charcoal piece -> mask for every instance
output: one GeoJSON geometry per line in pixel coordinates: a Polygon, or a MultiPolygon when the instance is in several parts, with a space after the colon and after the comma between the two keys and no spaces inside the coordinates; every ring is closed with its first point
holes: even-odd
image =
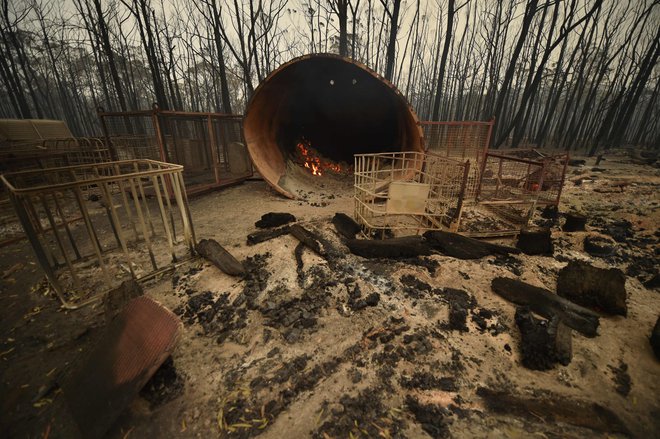
{"type": "Polygon", "coordinates": [[[650,343],[657,359],[660,360],[660,316],[659,316],[653,329],[650,338],[650,343]]]}
{"type": "Polygon", "coordinates": [[[201,239],[195,247],[195,250],[202,256],[211,262],[225,273],[233,276],[244,275],[245,271],[243,265],[237,260],[225,249],[216,241],[212,239],[201,239]]]}
{"type": "Polygon", "coordinates": [[[448,256],[466,260],[473,259],[479,259],[486,256],[496,254],[516,254],[520,253],[520,249],[490,243],[471,238],[454,233],[442,231],[428,231],[424,233],[424,237],[430,246],[434,249],[448,256]]]}
{"type": "Polygon", "coordinates": [[[557,362],[567,366],[570,362],[572,357],[572,349],[571,330],[555,315],[549,321],[535,318],[527,307],[518,307],[515,314],[515,321],[521,333],[521,342],[522,364],[527,368],[534,370],[545,370],[552,369],[557,362]]]}
{"type": "Polygon", "coordinates": [[[409,395],[406,399],[406,405],[408,409],[414,416],[416,421],[420,424],[422,428],[431,438],[438,439],[449,437],[449,432],[447,420],[445,419],[448,414],[446,411],[435,404],[422,404],[416,399],[409,395]]]}
{"type": "Polygon", "coordinates": [[[576,213],[565,213],[565,222],[562,228],[563,232],[570,232],[585,231],[586,221],[587,223],[587,217],[583,215],[576,213]]]}
{"type": "Polygon", "coordinates": [[[610,238],[601,236],[586,236],[583,243],[585,252],[593,256],[600,256],[598,257],[607,256],[613,254],[616,246],[616,242],[610,238]]]}
{"type": "Polygon", "coordinates": [[[269,228],[278,227],[296,221],[295,216],[289,213],[270,212],[263,215],[259,221],[255,222],[255,226],[258,228],[269,228]]]}
{"type": "Polygon", "coordinates": [[[336,213],[333,218],[332,222],[335,228],[340,235],[347,239],[354,239],[357,233],[359,233],[361,229],[360,225],[355,222],[352,218],[347,215],[343,213],[336,213]]]}
{"type": "Polygon", "coordinates": [[[347,245],[352,253],[366,258],[408,258],[423,255],[430,255],[432,249],[420,236],[407,236],[406,237],[394,238],[382,240],[367,240],[353,239],[347,241],[347,245]]]}
{"type": "Polygon", "coordinates": [[[543,230],[527,231],[524,230],[520,232],[516,246],[519,249],[524,253],[528,255],[552,255],[553,251],[553,244],[550,229],[541,229],[543,230]]]}
{"type": "Polygon", "coordinates": [[[550,319],[556,315],[568,326],[589,337],[596,337],[599,323],[599,315],[591,310],[578,305],[547,290],[514,279],[499,277],[494,279],[491,284],[493,291],[502,297],[518,305],[527,306],[536,313],[546,318],[550,319]]]}
{"type": "Polygon", "coordinates": [[[558,295],[582,306],[599,309],[609,314],[626,316],[627,311],[625,283],[626,278],[622,271],[614,268],[610,269],[597,268],[583,261],[572,261],[560,271],[557,280],[557,291],[558,295]]]}
{"type": "Polygon", "coordinates": [[[247,245],[253,245],[263,242],[288,234],[290,231],[290,226],[285,226],[280,228],[269,230],[260,231],[249,234],[247,238],[247,245]]]}

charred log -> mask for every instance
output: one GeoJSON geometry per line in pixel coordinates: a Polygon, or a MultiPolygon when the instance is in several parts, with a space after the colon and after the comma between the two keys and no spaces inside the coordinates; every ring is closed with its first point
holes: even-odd
{"type": "Polygon", "coordinates": [[[546,318],[551,319],[556,315],[568,326],[590,337],[596,337],[599,323],[599,315],[588,309],[584,308],[549,291],[514,279],[498,277],[494,279],[491,284],[493,291],[505,299],[518,305],[527,306],[533,311],[546,318]]]}
{"type": "Polygon", "coordinates": [[[421,236],[408,236],[406,237],[394,238],[382,240],[367,240],[353,239],[348,241],[347,245],[352,253],[367,258],[408,258],[423,255],[431,255],[432,249],[421,236]]]}
{"type": "Polygon", "coordinates": [[[355,222],[352,218],[347,215],[343,213],[336,213],[332,220],[332,222],[335,228],[340,235],[347,239],[354,239],[357,234],[361,229],[360,225],[355,222]]]}
{"type": "Polygon", "coordinates": [[[466,260],[469,259],[479,259],[486,256],[496,254],[516,254],[520,253],[520,249],[485,242],[481,241],[454,233],[442,231],[429,231],[424,233],[424,237],[430,246],[434,249],[448,256],[466,260]]]}
{"type": "Polygon", "coordinates": [[[285,226],[280,228],[276,229],[261,231],[253,233],[248,235],[247,240],[247,245],[254,245],[258,243],[264,242],[290,233],[290,226],[285,226]]]}
{"type": "Polygon", "coordinates": [[[221,270],[227,274],[234,276],[244,275],[245,271],[243,265],[237,260],[225,249],[216,241],[212,239],[202,239],[195,247],[195,249],[199,254],[212,263],[221,270]]]}

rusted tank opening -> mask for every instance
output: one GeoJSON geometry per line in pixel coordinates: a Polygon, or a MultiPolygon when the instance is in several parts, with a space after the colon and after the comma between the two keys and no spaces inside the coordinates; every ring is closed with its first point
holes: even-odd
{"type": "Polygon", "coordinates": [[[244,123],[245,136],[250,154],[256,167],[264,178],[279,192],[292,197],[291,190],[287,188],[286,175],[292,163],[301,165],[299,145],[310,146],[321,159],[337,163],[353,164],[353,154],[364,153],[408,151],[422,151],[421,133],[416,117],[403,97],[388,83],[366,68],[349,60],[331,55],[310,55],[293,60],[273,72],[257,89],[249,105],[244,123]]]}

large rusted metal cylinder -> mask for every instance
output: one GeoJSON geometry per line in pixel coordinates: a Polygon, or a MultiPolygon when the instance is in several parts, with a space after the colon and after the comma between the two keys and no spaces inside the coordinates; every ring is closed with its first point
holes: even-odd
{"type": "Polygon", "coordinates": [[[272,72],[257,88],[249,103],[244,121],[244,132],[248,150],[256,169],[273,188],[287,197],[295,198],[286,178],[293,163],[297,145],[303,138],[324,158],[339,163],[344,162],[353,164],[353,154],[399,151],[423,151],[422,132],[416,115],[402,94],[388,81],[358,62],[330,54],[313,54],[293,59],[272,72]]]}

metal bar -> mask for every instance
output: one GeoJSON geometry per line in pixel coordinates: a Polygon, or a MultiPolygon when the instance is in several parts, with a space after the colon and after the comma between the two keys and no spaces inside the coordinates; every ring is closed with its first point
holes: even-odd
{"type": "Polygon", "coordinates": [[[220,183],[221,179],[220,177],[220,173],[218,168],[219,164],[219,159],[218,155],[217,142],[215,131],[212,120],[209,115],[207,118],[207,128],[209,135],[210,146],[212,159],[213,161],[212,165],[216,182],[216,183],[220,183]]]}
{"type": "Polygon", "coordinates": [[[52,229],[56,242],[68,268],[71,274],[74,285],[76,289],[80,289],[80,285],[78,277],[69,257],[57,228],[57,225],[53,217],[49,207],[43,194],[40,198],[45,212],[52,229]]]}
{"type": "Polygon", "coordinates": [[[177,203],[183,223],[184,238],[190,249],[190,253],[194,255],[194,243],[191,236],[190,231],[190,225],[186,207],[184,204],[183,197],[181,193],[181,190],[177,176],[172,177],[175,194],[177,203]]]}
{"type": "MultiPolygon", "coordinates": [[[[63,224],[73,250],[76,256],[76,260],[82,258],[78,249],[69,226],[69,224],[57,199],[57,193],[52,193],[52,197],[58,214],[63,224]]],[[[78,217],[70,222],[81,220],[82,217],[78,217]]]]}
{"type": "MultiPolygon", "coordinates": [[[[139,204],[144,204],[145,208],[147,221],[150,227],[153,236],[155,236],[155,230],[152,219],[151,220],[151,215],[148,203],[142,183],[141,178],[136,178],[142,202],[139,204]]],[[[139,171],[137,163],[135,163],[134,167],[137,174],[139,171]]]]}
{"type": "Polygon", "coordinates": [[[20,219],[26,235],[32,246],[38,262],[45,274],[49,282],[53,288],[61,303],[66,306],[68,303],[66,299],[63,295],[63,291],[55,272],[46,255],[36,232],[32,226],[26,211],[23,206],[23,202],[12,194],[10,198],[16,213],[19,218],[20,219]]]}
{"type": "Polygon", "coordinates": [[[115,171],[118,177],[117,182],[118,187],[122,197],[124,209],[125,209],[128,219],[134,231],[136,242],[139,238],[137,228],[130,207],[130,203],[129,203],[126,195],[126,191],[122,182],[121,171],[119,165],[115,165],[115,171]]]}
{"type": "Polygon", "coordinates": [[[127,179],[130,183],[130,187],[135,207],[140,223],[143,235],[145,240],[152,265],[153,269],[156,270],[158,269],[155,259],[155,257],[152,249],[148,231],[146,226],[140,204],[138,200],[138,196],[134,181],[134,178],[127,179]]]}
{"type": "Polygon", "coordinates": [[[75,197],[83,217],[89,238],[92,242],[93,247],[103,273],[107,284],[111,284],[111,279],[104,260],[102,254],[101,246],[95,231],[88,212],[84,204],[80,188],[76,186],[74,190],[75,197]]]}
{"type": "Polygon", "coordinates": [[[121,224],[117,215],[116,211],[112,198],[110,190],[107,183],[101,183],[101,187],[106,199],[109,201],[110,208],[111,220],[114,224],[113,225],[113,230],[115,230],[117,234],[117,238],[120,246],[125,256],[126,260],[131,276],[134,278],[136,277],[133,269],[131,257],[130,257],[122,229],[121,224]]]}
{"type": "Polygon", "coordinates": [[[153,176],[151,177],[153,184],[155,190],[162,222],[165,230],[173,261],[176,262],[176,256],[173,243],[173,236],[170,229],[168,221],[165,214],[164,204],[162,198],[157,178],[153,176]]]}

